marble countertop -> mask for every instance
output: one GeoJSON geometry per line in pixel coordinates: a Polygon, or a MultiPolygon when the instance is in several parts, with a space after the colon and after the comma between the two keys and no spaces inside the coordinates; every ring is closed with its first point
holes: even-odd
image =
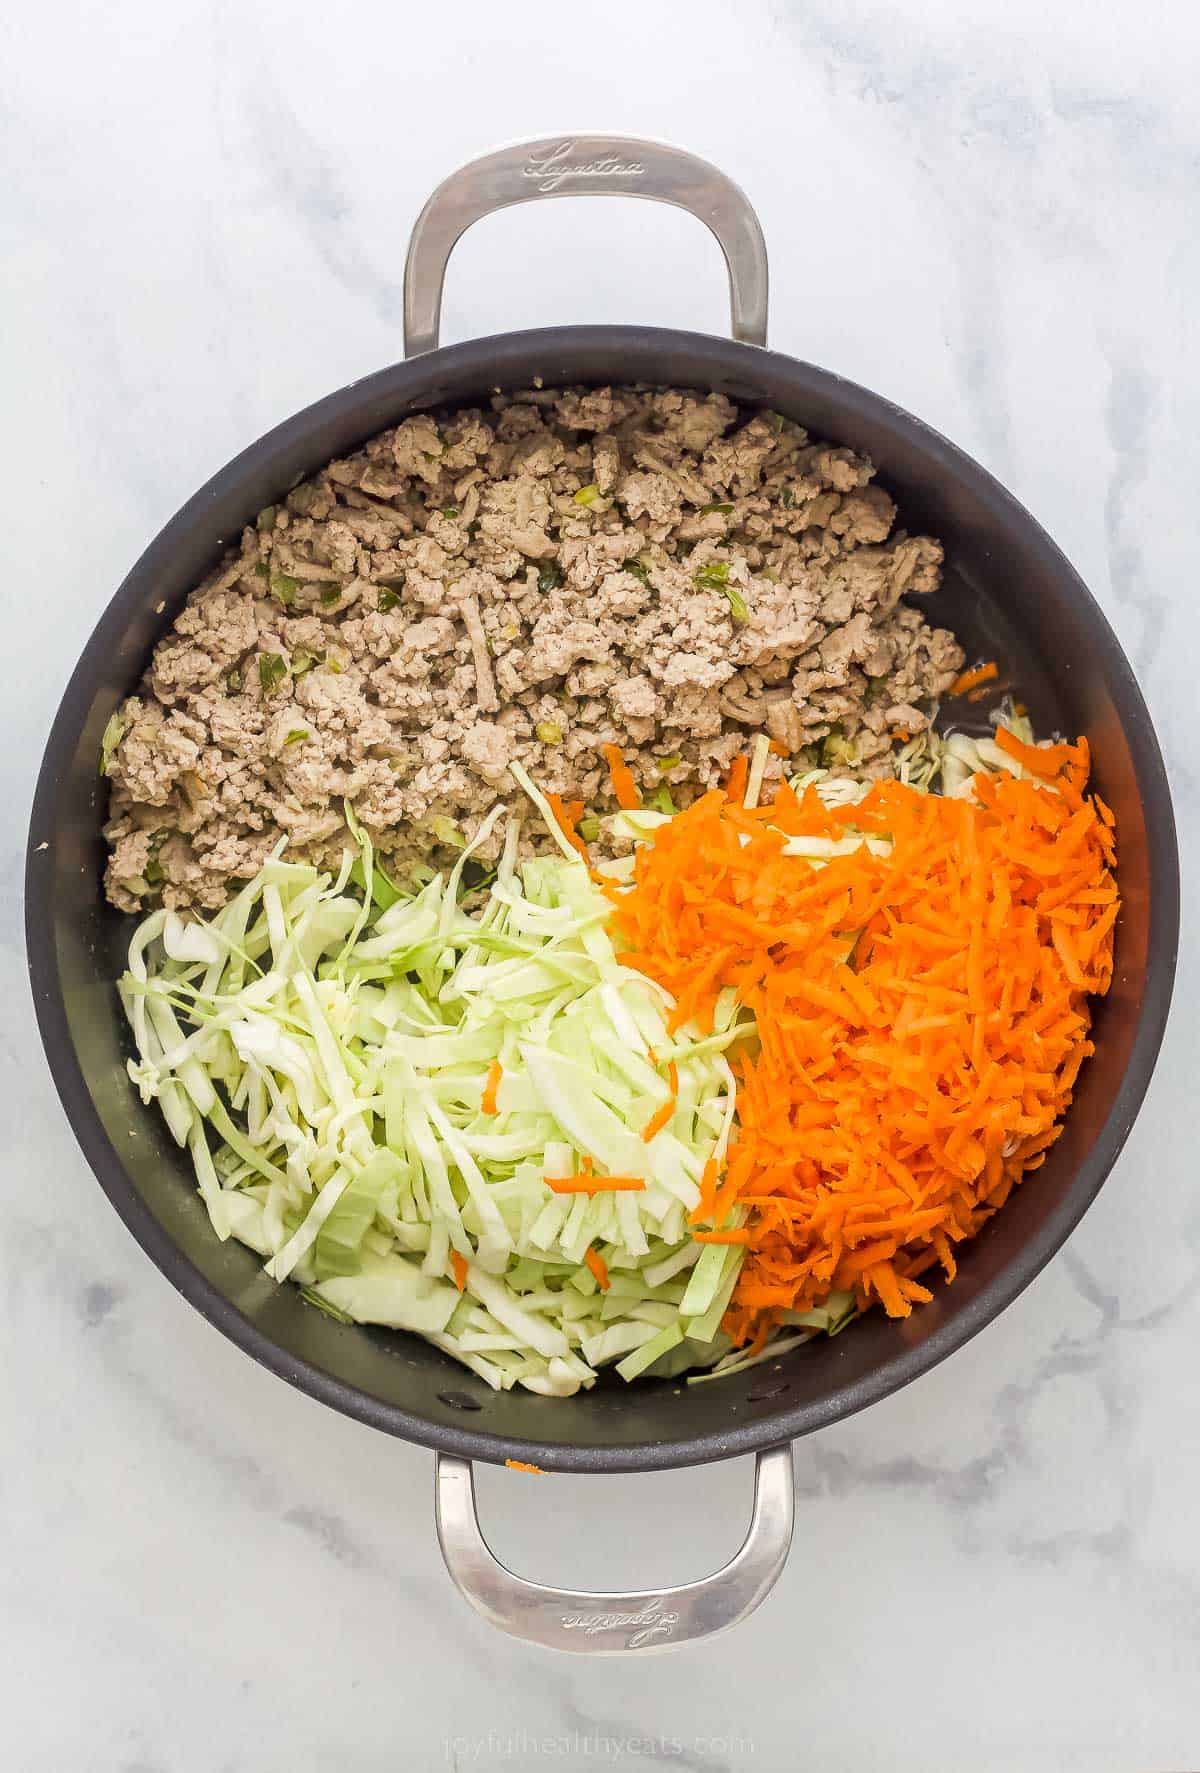
{"type": "MultiPolygon", "coordinates": [[[[45,1],[6,19],[0,77],[3,187],[7,659],[0,792],[12,815],[3,856],[0,1033],[6,1125],[0,1404],[0,1667],[5,1765],[23,1773],[399,1773],[402,1769],[611,1766],[937,1773],[1177,1773],[1200,1766],[1200,1214],[1194,1132],[1200,973],[1186,948],[1171,1028],[1145,1108],[1117,1169],[1070,1245],[1007,1314],[943,1367],[861,1416],[797,1445],[797,1541],[779,1588],[749,1623],[711,1647],[643,1663],[558,1658],[507,1642],[468,1611],[445,1579],[431,1524],[431,1455],[338,1417],[260,1371],[187,1307],[135,1246],[91,1179],[55,1099],[31,1026],[19,920],[24,819],[43,736],[71,664],[104,601],[149,537],[213,469],[289,411],[399,356],[400,274],[408,226],[438,178],[496,140],[596,123],[686,143],[727,169],[756,201],[772,253],[772,343],[885,391],[976,454],[1045,522],[1101,599],[1142,678],[1172,770],[1186,871],[1198,861],[1200,782],[1188,730],[1200,677],[1196,525],[1200,131],[1193,94],[1200,25],[1182,2],[1113,10],[1032,0],[772,0],[614,0],[592,13],[476,0],[425,10],[368,0],[342,13],[289,0],[131,0],[116,10],[45,1]]],[[[648,206],[563,204],[492,217],[461,245],[448,278],[446,338],[580,318],[724,329],[726,309],[718,255],[693,219],[648,206]]],[[[737,1463],[606,1482],[559,1477],[551,1490],[502,1470],[480,1473],[481,1511],[500,1552],[530,1575],[603,1586],[689,1579],[734,1550],[748,1517],[751,1470],[737,1463]]]]}

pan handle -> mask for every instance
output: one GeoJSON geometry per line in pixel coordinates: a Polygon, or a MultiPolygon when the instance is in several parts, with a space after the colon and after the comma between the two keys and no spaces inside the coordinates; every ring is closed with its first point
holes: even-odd
{"type": "Polygon", "coordinates": [[[412,232],[405,265],[404,294],[405,355],[410,358],[438,347],[442,291],[447,261],[456,242],[471,224],[496,210],[527,201],[586,194],[642,197],[684,208],[706,224],[722,248],[729,274],[732,337],[747,343],[765,346],[767,330],[768,268],[765,241],[756,215],[742,189],[710,163],[670,144],[641,138],[611,135],[551,136],[516,142],[473,160],[443,181],[425,204],[412,232]]]}
{"type": "Polygon", "coordinates": [[[516,1576],[494,1556],[482,1534],[477,1516],[471,1461],[438,1454],[435,1471],[435,1507],[439,1541],[449,1573],[461,1593],[482,1616],[511,1635],[543,1647],[592,1655],[669,1650],[712,1637],[748,1616],[768,1594],[784,1566],[792,1540],[794,1505],[792,1457],[790,1443],[757,1454],[753,1514],[745,1541],[733,1559],[714,1574],[677,1588],[618,1593],[575,1591],[544,1586],[516,1576]]]}

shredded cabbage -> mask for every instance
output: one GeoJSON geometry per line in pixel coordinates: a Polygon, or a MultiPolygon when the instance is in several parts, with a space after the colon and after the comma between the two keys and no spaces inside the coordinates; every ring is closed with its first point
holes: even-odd
{"type": "Polygon", "coordinates": [[[156,910],[137,927],[120,990],[138,1053],[128,1070],[144,1101],[157,1100],[175,1140],[188,1148],[214,1228],[260,1252],[273,1279],[299,1282],[307,1299],[336,1318],[421,1333],[500,1390],[516,1385],[558,1397],[592,1385],[601,1366],[614,1362],[623,1377],[715,1365],[730,1349],[718,1327],[743,1258],[740,1246],[693,1244],[687,1223],[708,1158],[722,1159],[733,1125],[736,1085],[725,1051],[754,1031],[732,1002],[720,1007],[713,1033],[666,1027],[672,1004],[653,983],[618,962],[606,930],[608,903],[574,853],[517,864],[511,829],[492,885],[463,897],[464,867],[498,813],[466,844],[451,873],[407,889],[381,875],[362,831],[359,856],[334,879],[276,855],[221,913],[196,923],[156,910]],[[556,1193],[546,1181],[579,1174],[641,1176],[642,1191],[556,1193]],[[668,1066],[679,1078],[674,1113],[648,1143],[641,1132],[671,1095],[668,1066]],[[495,1114],[481,1105],[495,1063],[500,1067],[495,1114]],[[609,1283],[602,1290],[584,1255],[598,1254],[609,1283]]]}
{"type": "MultiPolygon", "coordinates": [[[[973,798],[972,781],[976,774],[1004,772],[1023,777],[1028,772],[990,737],[953,732],[943,735],[930,726],[905,743],[896,754],[894,770],[897,779],[914,788],[958,798],[973,798]]],[[[851,773],[834,774],[829,768],[811,768],[791,778],[791,784],[798,794],[811,785],[828,806],[839,806],[858,803],[868,791],[872,782],[851,773]]],[[[1024,744],[1036,743],[1032,724],[1026,714],[1019,713],[1009,697],[989,716],[993,727],[1003,726],[1024,744]]]]}

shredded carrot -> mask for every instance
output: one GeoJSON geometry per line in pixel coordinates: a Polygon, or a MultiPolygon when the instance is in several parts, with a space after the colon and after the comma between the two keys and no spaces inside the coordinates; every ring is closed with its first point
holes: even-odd
{"type": "Polygon", "coordinates": [[[909,730],[900,728],[895,728],[892,734],[892,738],[902,743],[908,743],[911,739],[912,735],[909,730]]]}
{"type": "Polygon", "coordinates": [[[728,773],[725,785],[725,791],[730,802],[741,804],[744,800],[748,777],[749,761],[744,752],[735,759],[728,773]]]}
{"type": "Polygon", "coordinates": [[[671,1060],[668,1066],[668,1083],[672,1097],[677,1097],[679,1089],[679,1075],[677,1061],[671,1060]]]}
{"type": "Polygon", "coordinates": [[[568,841],[584,859],[588,860],[587,848],[576,827],[579,819],[584,815],[584,801],[577,799],[566,804],[558,793],[548,792],[546,798],[556,821],[568,841]]]}
{"type": "Polygon", "coordinates": [[[602,1291],[608,1291],[610,1284],[608,1271],[606,1265],[597,1251],[590,1247],[585,1252],[585,1263],[593,1275],[602,1291]]]}
{"type": "Polygon", "coordinates": [[[608,766],[614,794],[619,806],[627,810],[637,809],[641,803],[635,780],[617,746],[607,743],[601,748],[608,766]]]}
{"type": "Polygon", "coordinates": [[[747,813],[731,790],[703,795],[637,851],[633,884],[612,897],[623,962],[659,983],[676,998],[673,1027],[694,1019],[707,1030],[718,993],[730,985],[756,1020],[757,1047],[737,1060],[739,1125],[720,1176],[710,1160],[689,1220],[700,1243],[742,1243],[747,1250],[724,1325],[739,1345],[752,1344],[788,1310],[811,1310],[838,1289],[901,1318],[932,1296],[917,1277],[936,1264],[953,1280],[958,1245],[974,1235],[1052,1147],[1091,1043],[1088,997],[1108,990],[1118,906],[1111,812],[1085,791],[1089,768],[1087,741],[1028,747],[1001,726],[996,740],[1030,775],[980,774],[974,802],[928,795],[894,781],[874,784],[860,803],[834,808],[780,784],[771,805],[747,813]],[[852,835],[890,839],[884,854],[861,845],[818,866],[783,850],[788,837],[852,835]],[[741,1230],[717,1230],[738,1207],[746,1214],[741,1230]]]}
{"type": "Polygon", "coordinates": [[[718,1176],[717,1163],[715,1157],[710,1157],[705,1164],[700,1183],[700,1199],[689,1216],[689,1223],[698,1224],[715,1217],[714,1208],[718,1176]]]}
{"type": "Polygon", "coordinates": [[[1037,777],[1047,779],[1055,778],[1064,767],[1075,760],[1075,748],[1065,743],[1044,746],[1028,745],[1020,740],[1007,728],[999,726],[995,734],[995,741],[999,747],[1037,777]]]}
{"type": "Polygon", "coordinates": [[[460,1252],[454,1249],[451,1253],[451,1264],[455,1285],[460,1293],[464,1291],[468,1275],[468,1262],[460,1252]]]}
{"type": "Polygon", "coordinates": [[[676,1104],[674,1095],[662,1104],[643,1128],[641,1134],[642,1140],[648,1143],[666,1126],[673,1116],[676,1104]]]}
{"type": "Polygon", "coordinates": [[[497,1093],[503,1074],[501,1062],[496,1058],[489,1066],[481,1099],[481,1109],[483,1113],[491,1115],[498,1113],[497,1093]]]}
{"type": "Polygon", "coordinates": [[[788,747],[778,739],[773,738],[769,740],[768,749],[772,754],[782,758],[788,758],[792,754],[788,747]]]}
{"type": "Polygon", "coordinates": [[[634,1176],[616,1176],[598,1177],[581,1171],[578,1175],[559,1177],[544,1177],[545,1183],[553,1192],[563,1194],[579,1193],[594,1194],[604,1192],[631,1192],[643,1190],[645,1186],[645,1179],[634,1176]]]}
{"type": "Polygon", "coordinates": [[[512,1470],[530,1474],[545,1475],[544,1469],[534,1463],[511,1459],[507,1459],[503,1462],[507,1468],[512,1470]]]}
{"type": "Polygon", "coordinates": [[[988,662],[962,673],[952,682],[946,694],[950,697],[959,697],[980,686],[998,678],[998,668],[995,662],[988,662]]]}

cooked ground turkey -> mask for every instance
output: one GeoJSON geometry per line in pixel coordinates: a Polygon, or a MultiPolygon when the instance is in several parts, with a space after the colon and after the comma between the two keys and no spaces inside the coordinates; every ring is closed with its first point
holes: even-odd
{"type": "Polygon", "coordinates": [[[863,457],[816,441],[775,413],[743,414],[723,395],[603,387],[496,395],[489,409],[410,418],[298,486],[259,518],[188,601],[122,712],[124,734],[112,758],[107,895],[123,911],[157,897],[173,908],[221,906],[286,832],[289,855],[333,864],[346,844],[345,801],[395,866],[445,850],[500,798],[518,798],[507,765],[520,759],[540,785],[601,813],[612,805],[600,746],[616,742],[647,795],[667,784],[678,805],[717,781],[760,730],[775,739],[770,774],[832,735],[875,773],[885,772],[896,733],[918,731],[963,662],[958,644],[900,598],[936,589],[943,551],[934,539],[893,530],[896,509],[863,457]]]}

